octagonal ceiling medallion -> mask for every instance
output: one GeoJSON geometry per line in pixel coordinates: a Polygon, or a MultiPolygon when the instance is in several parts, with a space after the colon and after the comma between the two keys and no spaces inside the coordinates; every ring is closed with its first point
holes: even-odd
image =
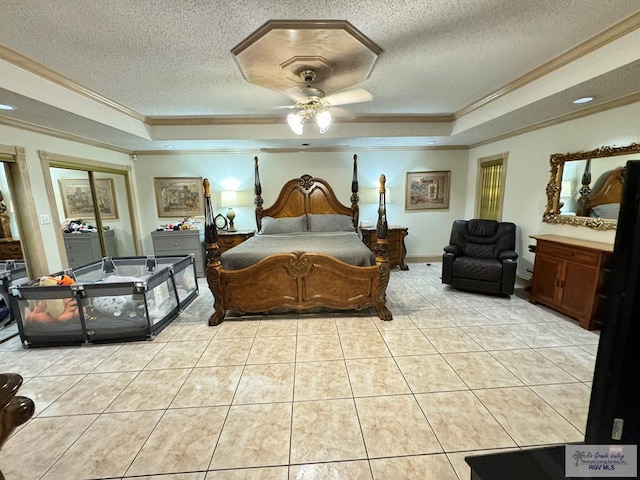
{"type": "Polygon", "coordinates": [[[339,20],[273,20],[267,22],[235,47],[231,51],[245,79],[249,82],[293,97],[305,84],[299,73],[310,68],[315,74],[312,87],[320,88],[330,94],[358,85],[368,78],[378,57],[383,50],[348,22],[339,20]]]}

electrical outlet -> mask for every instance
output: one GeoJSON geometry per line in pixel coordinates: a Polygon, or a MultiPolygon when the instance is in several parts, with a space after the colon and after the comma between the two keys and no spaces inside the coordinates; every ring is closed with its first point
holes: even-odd
{"type": "Polygon", "coordinates": [[[52,223],[51,222],[51,218],[49,214],[40,214],[40,223],[43,225],[52,223]]]}

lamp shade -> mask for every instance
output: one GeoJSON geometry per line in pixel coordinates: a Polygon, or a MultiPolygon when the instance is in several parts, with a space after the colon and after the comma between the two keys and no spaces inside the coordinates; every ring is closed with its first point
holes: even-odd
{"type": "Polygon", "coordinates": [[[238,202],[237,195],[237,191],[221,191],[221,207],[226,207],[228,208],[237,206],[238,202]]]}

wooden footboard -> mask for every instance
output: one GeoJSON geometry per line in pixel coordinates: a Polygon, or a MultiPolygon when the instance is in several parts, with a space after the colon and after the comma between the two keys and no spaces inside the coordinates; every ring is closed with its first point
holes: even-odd
{"type": "Polygon", "coordinates": [[[225,270],[220,263],[207,266],[207,279],[214,298],[214,312],[209,321],[209,325],[219,325],[223,320],[228,310],[241,314],[266,312],[281,308],[300,310],[321,307],[343,310],[361,310],[374,306],[380,319],[389,320],[393,317],[386,306],[386,289],[389,279],[390,268],[388,262],[382,262],[370,267],[359,267],[350,265],[328,255],[299,252],[273,255],[250,267],[240,270],[225,270]]]}

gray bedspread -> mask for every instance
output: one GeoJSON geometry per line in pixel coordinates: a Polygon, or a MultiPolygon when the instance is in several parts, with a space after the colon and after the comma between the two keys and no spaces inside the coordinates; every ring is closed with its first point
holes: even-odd
{"type": "Polygon", "coordinates": [[[323,253],[328,254],[346,263],[356,266],[368,266],[375,265],[375,256],[362,241],[355,232],[306,232],[299,233],[264,235],[257,235],[223,253],[220,260],[224,269],[237,270],[248,267],[273,254],[280,253],[290,253],[296,251],[311,253],[323,253]]]}

